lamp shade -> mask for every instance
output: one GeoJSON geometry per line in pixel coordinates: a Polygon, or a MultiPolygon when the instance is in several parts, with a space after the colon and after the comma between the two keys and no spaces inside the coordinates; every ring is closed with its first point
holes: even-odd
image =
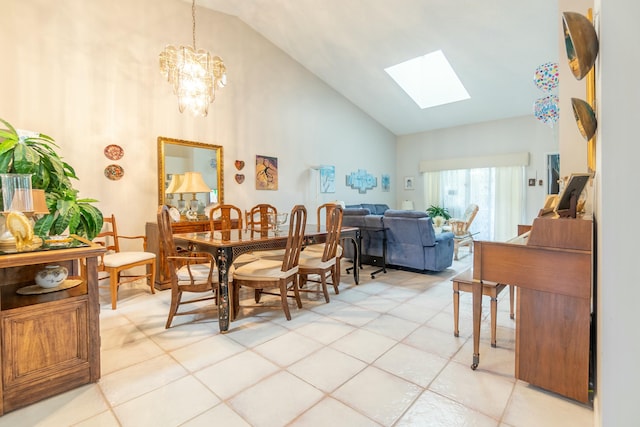
{"type": "Polygon", "coordinates": [[[165,192],[166,193],[170,194],[171,193],[176,193],[178,188],[179,188],[182,183],[184,179],[184,175],[182,174],[172,174],[171,180],[165,192]]]}
{"type": "Polygon", "coordinates": [[[209,187],[204,181],[202,176],[200,172],[186,172],[184,175],[184,179],[182,183],[179,187],[175,192],[178,193],[206,193],[212,191],[209,187]]]}
{"type": "Polygon", "coordinates": [[[414,202],[411,200],[404,200],[401,205],[401,209],[404,210],[414,210],[414,202]]]}

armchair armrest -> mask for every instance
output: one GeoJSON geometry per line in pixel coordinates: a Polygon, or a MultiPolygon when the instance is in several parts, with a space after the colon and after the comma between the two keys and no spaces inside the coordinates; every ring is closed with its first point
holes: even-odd
{"type": "Polygon", "coordinates": [[[451,227],[451,231],[457,236],[462,236],[468,234],[467,226],[468,228],[468,226],[466,222],[462,220],[456,219],[451,219],[450,218],[449,223],[451,227]]]}
{"type": "Polygon", "coordinates": [[[191,270],[191,265],[208,263],[210,266],[208,275],[208,279],[210,282],[216,266],[215,259],[210,253],[204,252],[190,252],[175,256],[167,256],[166,258],[169,263],[174,265],[172,266],[176,271],[185,265],[191,282],[194,282],[194,276],[191,270]]]}

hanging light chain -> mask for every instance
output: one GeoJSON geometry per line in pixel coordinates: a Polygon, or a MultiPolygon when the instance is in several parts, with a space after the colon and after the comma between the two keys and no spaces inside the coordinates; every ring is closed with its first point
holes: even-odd
{"type": "Polygon", "coordinates": [[[195,0],[192,0],[192,30],[193,42],[193,46],[194,52],[196,49],[196,28],[195,9],[195,0]]]}

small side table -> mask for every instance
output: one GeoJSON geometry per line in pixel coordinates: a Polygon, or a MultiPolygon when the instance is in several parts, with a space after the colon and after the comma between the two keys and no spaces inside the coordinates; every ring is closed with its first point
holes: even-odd
{"type": "MultiPolygon", "coordinates": [[[[482,296],[490,296],[491,300],[491,346],[496,348],[496,328],[497,306],[497,297],[505,287],[509,286],[510,298],[510,318],[514,320],[514,285],[509,285],[484,281],[482,284],[482,296]]],[[[453,283],[454,328],[454,336],[459,337],[459,291],[472,292],[473,269],[469,268],[451,279],[453,283]]]]}

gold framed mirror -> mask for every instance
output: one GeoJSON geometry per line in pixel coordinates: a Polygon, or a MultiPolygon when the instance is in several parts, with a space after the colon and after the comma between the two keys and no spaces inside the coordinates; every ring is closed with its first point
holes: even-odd
{"type": "Polygon", "coordinates": [[[159,136],[158,141],[158,199],[159,205],[167,205],[176,207],[183,214],[187,216],[192,215],[191,219],[195,219],[194,210],[199,218],[205,214],[205,207],[212,204],[224,202],[224,191],[223,146],[170,138],[159,136]],[[193,177],[192,184],[188,185],[186,181],[190,181],[193,177]]]}

